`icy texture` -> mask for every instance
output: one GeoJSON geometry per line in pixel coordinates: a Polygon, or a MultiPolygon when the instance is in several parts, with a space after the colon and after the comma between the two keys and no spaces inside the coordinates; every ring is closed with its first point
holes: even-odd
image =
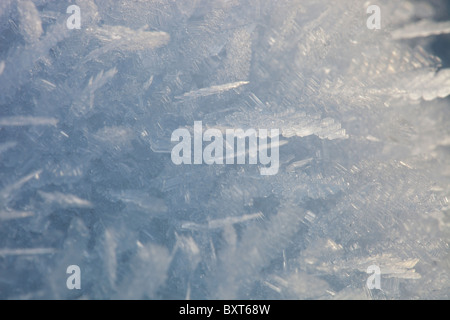
{"type": "Polygon", "coordinates": [[[68,2],[38,0],[0,1],[0,298],[45,298],[256,299],[421,299],[450,298],[449,214],[450,210],[450,69],[431,53],[436,35],[450,33],[444,1],[380,1],[382,24],[381,31],[366,28],[368,2],[355,0],[251,1],[147,1],[73,0],[81,9],[81,30],[68,30],[66,24],[68,2]],[[276,176],[261,176],[257,165],[174,165],[170,158],[172,131],[180,127],[189,127],[201,120],[205,128],[281,129],[280,170],[276,176]],[[82,274],[81,290],[66,289],[67,266],[79,264],[82,274]],[[366,268],[377,264],[382,271],[381,290],[368,290],[366,268]]]}
{"type": "Polygon", "coordinates": [[[394,39],[408,39],[420,37],[426,37],[426,36],[450,33],[450,22],[440,22],[440,23],[432,21],[425,20],[420,20],[419,22],[406,26],[391,33],[394,39]]]}

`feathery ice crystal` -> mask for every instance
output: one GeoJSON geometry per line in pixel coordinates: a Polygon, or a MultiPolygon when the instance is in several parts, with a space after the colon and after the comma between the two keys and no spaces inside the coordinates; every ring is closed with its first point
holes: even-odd
{"type": "Polygon", "coordinates": [[[445,21],[445,1],[377,1],[373,3],[358,0],[250,1],[146,1],[72,0],[80,8],[81,28],[67,28],[67,1],[6,0],[0,3],[0,298],[96,298],[245,299],[450,298],[449,220],[450,204],[450,69],[432,52],[436,37],[450,33],[450,23],[445,21]],[[279,169],[276,175],[261,176],[257,165],[176,165],[170,160],[172,131],[190,127],[196,120],[211,128],[275,128],[280,130],[279,169]],[[81,290],[68,290],[66,269],[69,265],[79,265],[82,275],[81,290]],[[366,288],[367,268],[372,264],[381,268],[381,291],[366,288]],[[367,29],[368,5],[377,4],[381,10],[381,29],[367,29]]]}

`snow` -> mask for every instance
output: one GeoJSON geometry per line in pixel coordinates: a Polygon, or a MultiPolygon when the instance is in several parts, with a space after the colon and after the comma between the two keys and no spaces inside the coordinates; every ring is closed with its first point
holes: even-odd
{"type": "Polygon", "coordinates": [[[436,56],[436,45],[448,47],[450,6],[444,1],[378,1],[381,11],[381,30],[369,30],[366,26],[368,3],[359,0],[207,1],[123,1],[101,0],[51,1],[13,0],[0,2],[0,299],[444,299],[450,298],[450,201],[450,68],[447,56],[436,56]],[[204,128],[229,129],[280,129],[279,169],[276,175],[261,176],[258,164],[174,164],[171,160],[171,133],[178,128],[192,128],[195,121],[202,121],[204,128]],[[66,288],[67,266],[78,265],[81,271],[81,290],[66,288]],[[375,264],[381,271],[381,290],[366,288],[367,268],[375,264]],[[81,29],[68,29],[66,8],[72,4],[80,6],[81,29]]]}

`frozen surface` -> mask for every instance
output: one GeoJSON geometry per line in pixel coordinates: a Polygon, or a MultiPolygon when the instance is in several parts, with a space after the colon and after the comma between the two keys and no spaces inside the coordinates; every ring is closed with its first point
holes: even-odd
{"type": "Polygon", "coordinates": [[[450,31],[446,1],[376,1],[381,9],[381,30],[369,30],[366,26],[368,2],[355,0],[251,1],[141,1],[75,0],[81,11],[81,30],[66,28],[68,1],[1,0],[0,7],[0,299],[132,298],[137,299],[425,299],[450,298],[450,67],[444,63],[449,57],[435,53],[436,44],[450,46],[445,37],[450,31]],[[209,128],[280,128],[280,169],[276,176],[260,176],[257,165],[174,165],[170,158],[172,131],[201,120],[209,128]],[[81,270],[81,290],[68,290],[66,268],[77,264],[81,270]],[[367,269],[372,264],[381,269],[381,290],[366,288],[367,269]]]}

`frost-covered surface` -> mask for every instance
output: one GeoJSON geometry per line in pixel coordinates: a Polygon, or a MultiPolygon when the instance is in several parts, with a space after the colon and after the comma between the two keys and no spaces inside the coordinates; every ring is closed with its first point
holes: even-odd
{"type": "Polygon", "coordinates": [[[253,1],[132,1],[92,0],[58,1],[2,0],[0,4],[0,299],[60,298],[241,299],[429,299],[450,298],[449,218],[450,206],[450,72],[431,51],[435,35],[450,33],[443,1],[376,1],[381,8],[382,30],[369,30],[366,26],[368,2],[354,0],[253,1]],[[208,127],[257,128],[279,128],[281,133],[280,170],[276,176],[260,176],[257,165],[173,165],[170,156],[170,135],[176,128],[192,126],[197,119],[208,127]],[[81,30],[68,30],[66,24],[68,4],[78,4],[81,9],[81,30]],[[66,289],[66,267],[77,264],[81,270],[81,290],[66,289]],[[366,288],[367,266],[378,265],[382,271],[380,291],[366,288]]]}

